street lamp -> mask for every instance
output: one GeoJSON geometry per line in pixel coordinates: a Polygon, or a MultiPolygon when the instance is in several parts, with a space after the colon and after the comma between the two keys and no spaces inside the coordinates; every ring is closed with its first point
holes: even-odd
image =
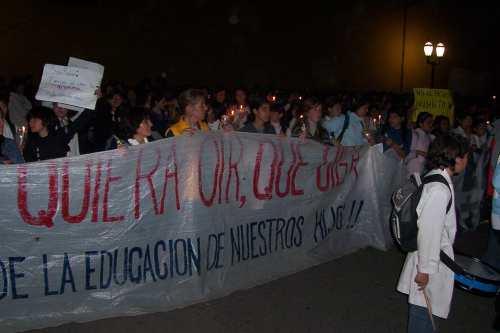
{"type": "Polygon", "coordinates": [[[436,66],[440,64],[440,59],[444,57],[445,49],[445,48],[444,44],[440,42],[436,44],[436,45],[435,49],[432,42],[426,42],[424,45],[424,53],[427,59],[427,63],[431,65],[431,88],[434,88],[434,82],[435,70],[436,66]]]}

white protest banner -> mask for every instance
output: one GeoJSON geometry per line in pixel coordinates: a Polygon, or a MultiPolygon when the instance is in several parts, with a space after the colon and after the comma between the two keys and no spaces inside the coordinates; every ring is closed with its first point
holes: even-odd
{"type": "Polygon", "coordinates": [[[390,206],[390,195],[402,177],[401,164],[370,147],[338,148],[274,136],[242,133],[211,133],[178,137],[120,150],[0,168],[0,192],[2,196],[0,210],[0,332],[7,332],[46,327],[74,321],[79,322],[119,316],[164,311],[224,296],[239,289],[249,288],[310,267],[368,246],[384,250],[392,243],[387,222],[390,206]]]}
{"type": "Polygon", "coordinates": [[[95,93],[100,84],[100,76],[97,72],[80,68],[46,64],[43,73],[36,99],[42,101],[55,102],[93,110],[95,108],[97,97],[95,93]]]}

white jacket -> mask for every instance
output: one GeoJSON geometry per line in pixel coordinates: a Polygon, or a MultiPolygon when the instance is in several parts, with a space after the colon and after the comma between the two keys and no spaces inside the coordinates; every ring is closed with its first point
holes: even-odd
{"type": "Polygon", "coordinates": [[[434,170],[429,174],[441,174],[447,179],[451,192],[443,183],[429,183],[424,186],[420,202],[417,207],[418,219],[418,251],[412,252],[407,255],[396,290],[409,295],[409,303],[427,308],[423,293],[414,280],[418,271],[429,274],[429,282],[426,288],[427,294],[430,299],[433,315],[446,319],[449,313],[454,283],[454,273],[440,261],[440,249],[453,259],[454,255],[452,247],[456,232],[456,218],[453,185],[450,177],[446,171],[434,170]],[[446,211],[450,198],[450,194],[453,198],[453,203],[447,215],[446,211]]]}

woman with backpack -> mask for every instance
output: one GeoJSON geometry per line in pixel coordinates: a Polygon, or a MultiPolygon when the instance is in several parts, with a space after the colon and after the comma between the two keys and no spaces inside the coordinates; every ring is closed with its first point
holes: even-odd
{"type": "Polygon", "coordinates": [[[442,251],[453,259],[453,244],[457,227],[453,189],[452,176],[465,170],[468,160],[468,143],[462,138],[455,135],[444,135],[439,137],[430,145],[427,155],[427,161],[429,173],[424,177],[424,184],[421,196],[416,209],[418,230],[417,237],[417,250],[408,253],[400,277],[397,290],[408,295],[409,310],[408,333],[434,332],[433,326],[436,318],[442,318],[446,319],[449,313],[454,284],[454,273],[440,261],[440,252],[442,251]],[[425,177],[430,176],[437,177],[442,181],[425,182],[425,177]]]}

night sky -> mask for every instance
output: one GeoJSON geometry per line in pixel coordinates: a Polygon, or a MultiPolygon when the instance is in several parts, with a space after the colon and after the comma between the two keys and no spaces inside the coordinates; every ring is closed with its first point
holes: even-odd
{"type": "MultiPolygon", "coordinates": [[[[2,1],[3,20],[0,24],[4,48],[0,55],[1,75],[9,77],[30,73],[39,76],[44,63],[65,64],[70,55],[98,62],[106,66],[105,78],[133,82],[145,76],[165,72],[172,82],[179,85],[208,86],[214,85],[332,90],[400,90],[400,82],[404,1],[304,1],[295,3],[280,1],[259,2],[247,0],[233,1],[200,0],[168,1],[64,0],[15,1],[10,5],[2,1]]],[[[408,1],[404,75],[404,89],[429,86],[430,70],[423,54],[423,45],[426,41],[443,42],[447,47],[445,57],[436,74],[436,86],[471,94],[492,94],[500,88],[499,44],[500,36],[500,6],[483,1],[468,2],[450,1],[408,1]]]]}

